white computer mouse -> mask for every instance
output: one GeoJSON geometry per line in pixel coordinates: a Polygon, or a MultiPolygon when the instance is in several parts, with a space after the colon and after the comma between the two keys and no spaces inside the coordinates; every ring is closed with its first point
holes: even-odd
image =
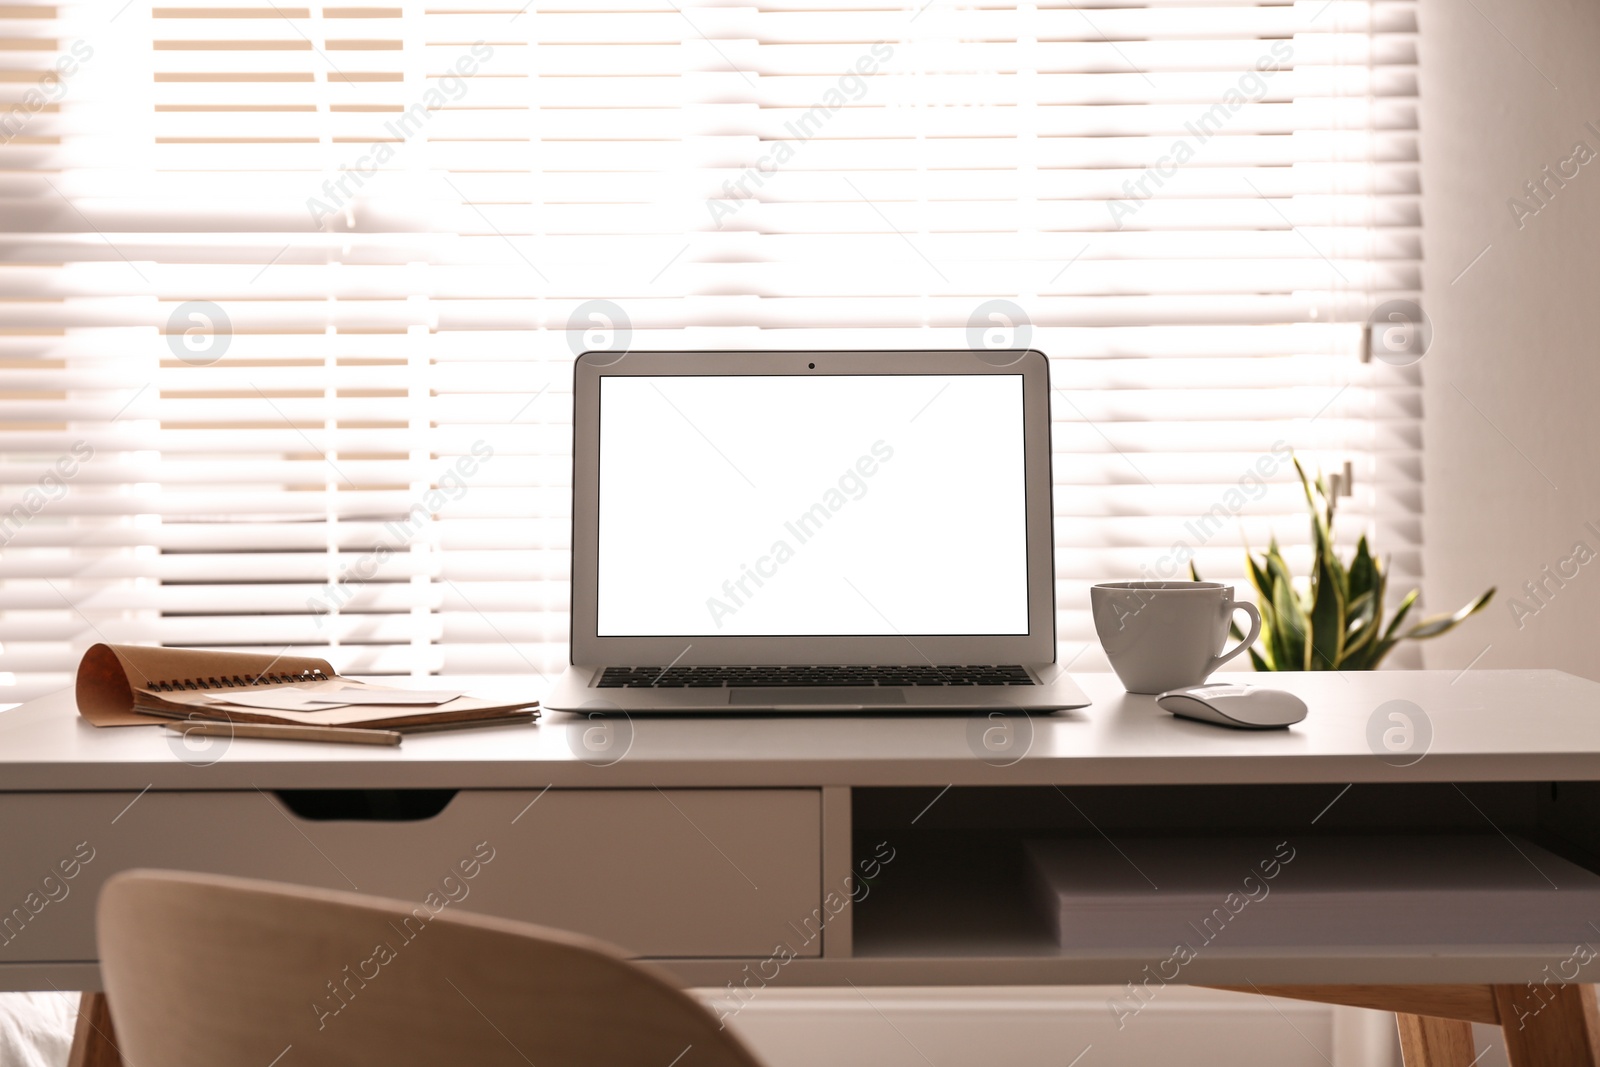
{"type": "Polygon", "coordinates": [[[1242,684],[1218,682],[1172,690],[1157,695],[1157,705],[1180,717],[1238,728],[1259,729],[1286,727],[1304,720],[1308,709],[1302,700],[1288,692],[1242,684]]]}

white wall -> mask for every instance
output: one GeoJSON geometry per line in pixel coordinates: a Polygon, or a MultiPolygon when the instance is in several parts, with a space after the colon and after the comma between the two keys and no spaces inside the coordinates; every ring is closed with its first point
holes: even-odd
{"type": "Polygon", "coordinates": [[[1426,309],[1434,326],[1433,346],[1424,358],[1424,588],[1432,611],[1451,610],[1492,584],[1501,588],[1495,603],[1457,632],[1427,645],[1426,664],[1436,668],[1463,668],[1487,646],[1479,667],[1554,667],[1600,679],[1600,536],[1584,524],[1600,525],[1600,150],[1600,100],[1600,6],[1586,0],[1421,0],[1421,115],[1426,309]],[[1598,155],[1519,227],[1507,204],[1525,185],[1569,156],[1580,139],[1598,155]],[[1542,608],[1521,589],[1571,555],[1580,540],[1598,555],[1548,596],[1542,608]],[[1510,609],[1513,596],[1537,612],[1516,622],[1510,609]],[[1487,245],[1488,253],[1457,279],[1487,245]]]}

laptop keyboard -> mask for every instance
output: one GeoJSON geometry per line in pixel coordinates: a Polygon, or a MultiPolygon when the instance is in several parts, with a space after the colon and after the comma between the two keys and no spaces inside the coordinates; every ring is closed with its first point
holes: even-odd
{"type": "Polygon", "coordinates": [[[597,685],[601,688],[678,688],[884,686],[1008,686],[1036,684],[1020,665],[885,666],[856,665],[852,666],[739,666],[617,667],[605,668],[597,685]]]}

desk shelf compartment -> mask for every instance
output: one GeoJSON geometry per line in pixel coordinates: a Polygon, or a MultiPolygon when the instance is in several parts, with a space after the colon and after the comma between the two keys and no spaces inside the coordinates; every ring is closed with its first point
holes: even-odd
{"type": "Polygon", "coordinates": [[[854,911],[855,957],[974,959],[1092,956],[1170,947],[1193,927],[1221,927],[1214,904],[1234,921],[1216,945],[1226,952],[1265,952],[1309,946],[1359,950],[1364,944],[1471,945],[1489,952],[1600,941],[1587,919],[1600,920],[1600,868],[1587,846],[1596,829],[1571,803],[1589,802],[1588,787],[1542,783],[1359,785],[1340,798],[1341,785],[955,788],[934,801],[937,789],[856,789],[852,809],[855,851],[860,856],[880,842],[892,842],[896,856],[854,911]],[[1218,849],[1238,852],[1238,887],[1217,875],[1185,887],[1183,849],[1205,856],[1209,837],[1218,849]],[[1425,888],[1431,877],[1451,886],[1435,906],[1455,911],[1428,927],[1428,894],[1395,897],[1396,885],[1425,888]],[[1069,876],[1047,885],[1038,857],[1052,855],[1069,876]],[[1338,892],[1320,903],[1304,895],[1312,878],[1338,892]],[[1299,856],[1300,896],[1290,891],[1296,860],[1299,856]],[[1081,895],[1063,905],[1062,885],[1081,895]],[[1405,865],[1405,878],[1386,872],[1405,865]],[[1323,914],[1321,924],[1300,916],[1323,914]]]}

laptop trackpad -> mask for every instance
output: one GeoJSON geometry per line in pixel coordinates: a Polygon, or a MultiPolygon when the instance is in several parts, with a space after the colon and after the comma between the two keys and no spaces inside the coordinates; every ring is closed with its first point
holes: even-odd
{"type": "Polygon", "coordinates": [[[903,692],[896,688],[864,687],[817,687],[795,688],[775,687],[763,688],[729,688],[729,705],[761,707],[779,710],[810,708],[847,708],[871,706],[904,705],[906,701],[903,692]]]}

